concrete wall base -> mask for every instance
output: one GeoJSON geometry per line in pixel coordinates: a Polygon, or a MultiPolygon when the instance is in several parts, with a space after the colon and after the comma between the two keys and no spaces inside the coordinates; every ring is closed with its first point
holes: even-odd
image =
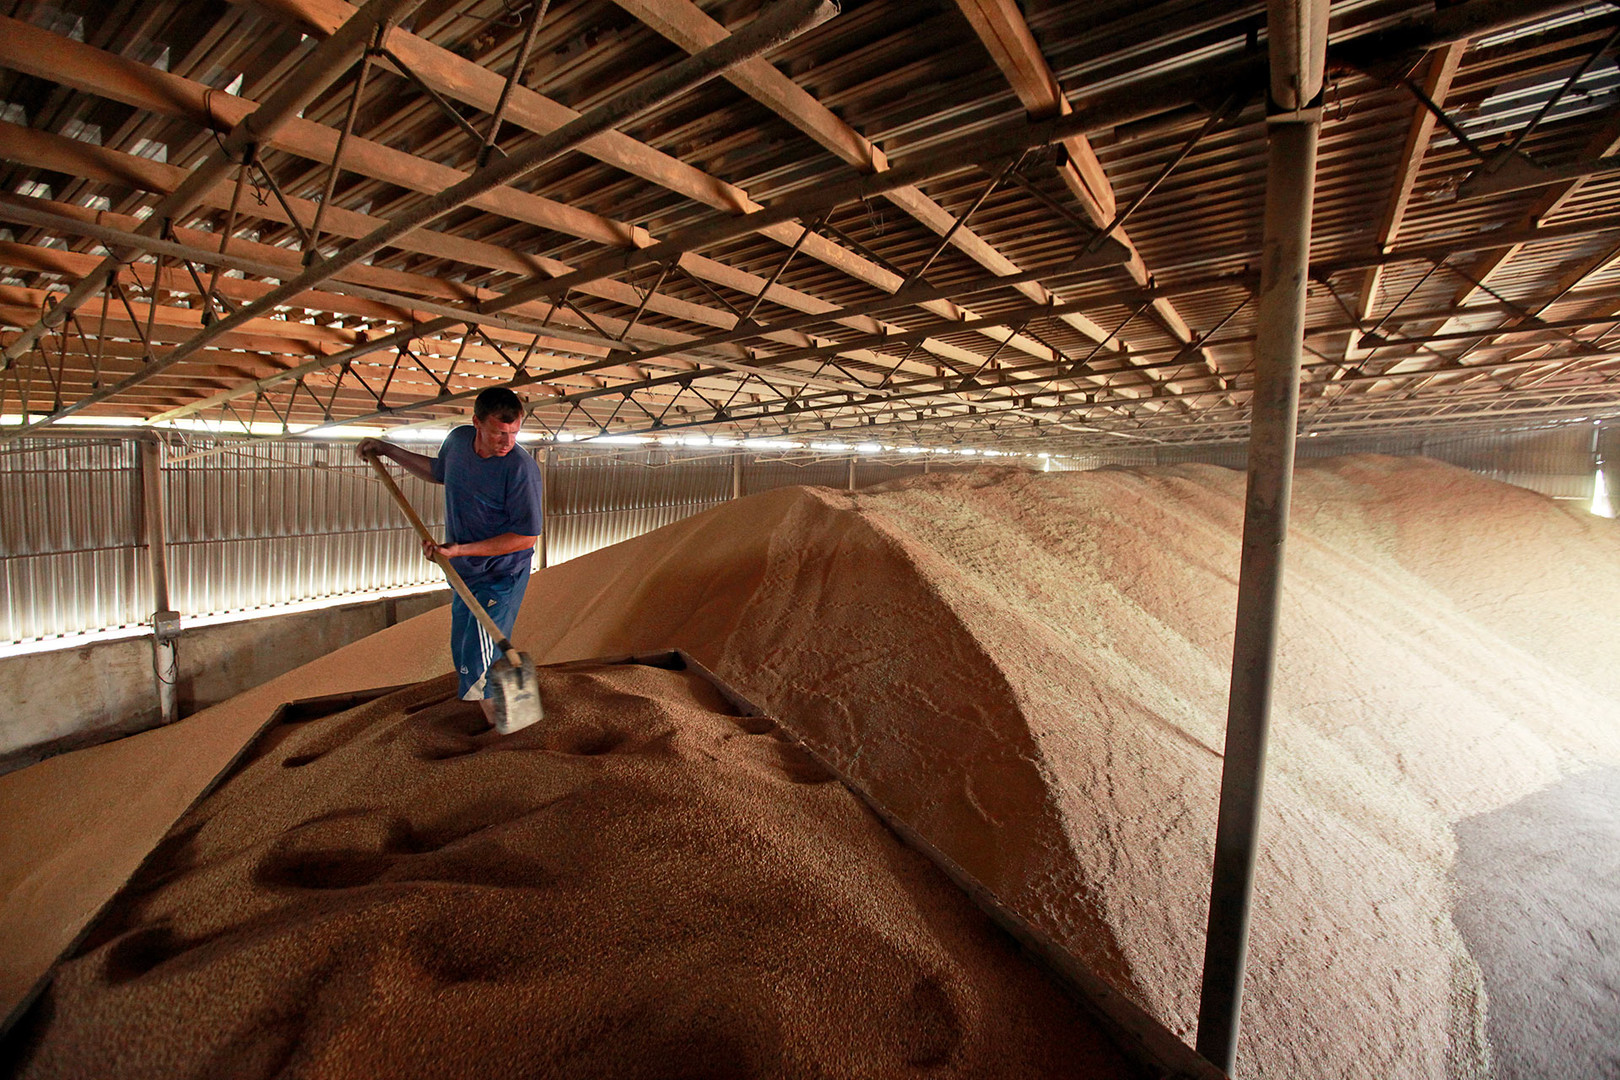
{"type": "MultiPolygon", "coordinates": [[[[141,636],[52,651],[0,658],[0,700],[7,704],[0,716],[0,775],[46,758],[159,726],[160,720],[150,637],[141,636]]],[[[185,629],[177,643],[179,716],[183,717],[226,699],[361,638],[449,602],[449,590],[444,590],[185,629]]]]}

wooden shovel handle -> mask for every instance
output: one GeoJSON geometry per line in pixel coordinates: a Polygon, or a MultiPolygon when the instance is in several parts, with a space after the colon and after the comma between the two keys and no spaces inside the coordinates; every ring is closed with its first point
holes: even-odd
{"type": "MultiPolygon", "coordinates": [[[[441,568],[452,586],[472,613],[476,616],[497,646],[514,666],[520,665],[515,648],[482,606],[447,559],[435,553],[434,560],[441,568]]],[[[424,542],[437,544],[436,540],[417,514],[377,455],[366,455],[379,477],[424,542]]]]}

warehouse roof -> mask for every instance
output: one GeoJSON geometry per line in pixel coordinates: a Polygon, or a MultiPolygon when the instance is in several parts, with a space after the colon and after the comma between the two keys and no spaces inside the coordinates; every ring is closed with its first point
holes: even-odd
{"type": "MultiPolygon", "coordinates": [[[[544,429],[569,437],[703,433],[748,437],[838,437],[1044,450],[1223,441],[1246,430],[1266,167],[1265,4],[1228,0],[851,1],[830,18],[807,2],[652,0],[375,0],[361,9],[339,0],[9,0],[0,19],[0,413],[54,421],[128,417],[281,436],[318,425],[442,423],[485,385],[514,382],[544,429]],[[687,68],[728,60],[736,66],[686,89],[687,68]]],[[[1333,4],[1309,287],[1300,423],[1311,432],[1538,423],[1620,413],[1620,280],[1616,10],[1610,3],[1350,0],[1333,4]]]]}

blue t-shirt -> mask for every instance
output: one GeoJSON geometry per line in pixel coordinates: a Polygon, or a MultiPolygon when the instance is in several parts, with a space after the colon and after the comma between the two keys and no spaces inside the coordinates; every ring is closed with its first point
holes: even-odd
{"type": "MultiPolygon", "coordinates": [[[[508,533],[538,536],[542,531],[543,482],[538,466],[530,454],[518,445],[503,456],[483,458],[474,451],[475,429],[470,424],[454,428],[442,444],[432,468],[434,478],[445,485],[446,544],[469,543],[508,533]]],[[[471,580],[526,571],[532,563],[533,551],[528,549],[497,556],[459,556],[450,561],[463,578],[471,580]]]]}

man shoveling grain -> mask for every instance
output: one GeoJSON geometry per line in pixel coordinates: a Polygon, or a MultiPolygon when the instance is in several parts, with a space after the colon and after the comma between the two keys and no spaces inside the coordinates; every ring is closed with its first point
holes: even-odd
{"type": "MultiPolygon", "coordinates": [[[[522,401],[508,388],[497,387],[484,390],[475,400],[473,422],[456,428],[446,437],[436,458],[417,454],[378,438],[361,439],[357,449],[362,457],[387,456],[415,476],[445,486],[446,544],[422,543],[425,557],[432,559],[436,554],[448,558],[482,607],[509,638],[532,570],[532,551],[542,530],[542,477],[533,457],[516,444],[523,417],[522,401]]],[[[451,648],[463,700],[479,700],[488,719],[495,722],[495,705],[486,691],[487,670],[498,654],[495,643],[457,595],[452,599],[451,648]]]]}

